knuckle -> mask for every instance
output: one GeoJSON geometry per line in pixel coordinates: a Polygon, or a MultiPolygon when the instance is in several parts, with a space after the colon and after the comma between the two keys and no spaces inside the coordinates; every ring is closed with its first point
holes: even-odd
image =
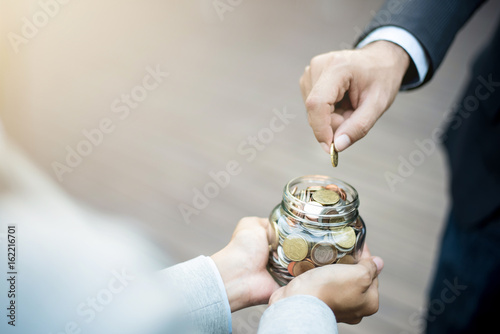
{"type": "Polygon", "coordinates": [[[306,100],[305,103],[305,105],[308,111],[315,110],[320,103],[319,99],[315,96],[313,95],[309,95],[306,100]]]}
{"type": "Polygon", "coordinates": [[[254,216],[248,216],[241,219],[240,222],[243,225],[249,225],[253,224],[258,221],[259,218],[254,216]]]}
{"type": "Polygon", "coordinates": [[[358,280],[361,285],[365,287],[370,286],[372,282],[372,276],[368,269],[363,269],[363,270],[360,274],[358,280]]]}
{"type": "Polygon", "coordinates": [[[355,325],[360,323],[362,319],[362,317],[360,316],[356,316],[352,318],[347,321],[346,322],[351,325],[355,325]]]}
{"type": "Polygon", "coordinates": [[[379,308],[379,305],[378,298],[375,300],[371,300],[368,304],[366,310],[366,315],[372,315],[378,312],[379,308]]]}
{"type": "Polygon", "coordinates": [[[310,62],[310,67],[313,68],[319,66],[322,62],[323,64],[323,55],[319,55],[314,57],[313,57],[310,62]]]}

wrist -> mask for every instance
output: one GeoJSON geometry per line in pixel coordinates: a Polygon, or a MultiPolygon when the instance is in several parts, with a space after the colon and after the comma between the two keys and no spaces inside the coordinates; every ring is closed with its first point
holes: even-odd
{"type": "Polygon", "coordinates": [[[211,257],[215,264],[222,278],[229,303],[232,312],[234,312],[250,305],[244,274],[240,269],[241,264],[235,263],[230,256],[228,256],[226,248],[212,255],[211,257]]]}

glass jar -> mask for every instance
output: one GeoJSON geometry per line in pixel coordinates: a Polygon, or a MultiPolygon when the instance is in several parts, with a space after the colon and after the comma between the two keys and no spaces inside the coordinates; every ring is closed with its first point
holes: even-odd
{"type": "Polygon", "coordinates": [[[329,264],[340,263],[346,264],[357,263],[362,253],[366,231],[366,227],[358,212],[359,200],[357,192],[352,186],[340,180],[326,176],[316,175],[308,175],[293,179],[284,187],[282,201],[272,211],[269,219],[275,231],[275,240],[271,246],[268,269],[276,281],[281,285],[285,285],[292,279],[308,270],[329,264]]]}

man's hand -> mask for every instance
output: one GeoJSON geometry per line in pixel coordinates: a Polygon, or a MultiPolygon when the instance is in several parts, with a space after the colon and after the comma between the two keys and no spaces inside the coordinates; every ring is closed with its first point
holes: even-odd
{"type": "Polygon", "coordinates": [[[383,113],[388,109],[394,100],[410,62],[408,54],[399,46],[387,41],[378,41],[369,44],[360,49],[326,53],[313,58],[300,79],[300,85],[303,98],[307,109],[309,123],[313,130],[315,137],[327,153],[333,140],[337,151],[342,151],[358,140],[364,137],[383,113]]]}
{"type": "Polygon", "coordinates": [[[274,230],[267,219],[252,217],[246,217],[239,222],[228,245],[220,251],[211,256],[215,263],[222,277],[228,297],[232,313],[233,312],[246,307],[267,303],[272,293],[277,290],[279,286],[270,275],[266,268],[269,256],[269,246],[275,238],[274,230]]]}
{"type": "Polygon", "coordinates": [[[373,314],[378,311],[378,281],[377,277],[383,267],[383,262],[381,258],[371,256],[366,245],[362,257],[358,264],[333,264],[310,270],[294,278],[288,285],[281,288],[274,292],[270,299],[270,304],[274,303],[281,299],[295,295],[309,295],[317,297],[328,305],[334,313],[338,322],[345,322],[351,324],[359,323],[363,317],[373,314]]]}

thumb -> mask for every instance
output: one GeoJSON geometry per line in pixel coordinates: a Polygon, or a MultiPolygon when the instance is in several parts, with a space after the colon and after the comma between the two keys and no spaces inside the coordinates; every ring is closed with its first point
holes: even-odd
{"type": "Polygon", "coordinates": [[[337,129],[334,137],[335,149],[339,152],[344,150],[363,137],[367,134],[384,111],[382,107],[381,109],[376,102],[368,98],[363,101],[347,120],[344,121],[337,129]]]}
{"type": "Polygon", "coordinates": [[[384,266],[384,262],[383,262],[382,258],[381,258],[377,256],[371,256],[373,257],[363,259],[358,262],[358,265],[361,265],[365,267],[368,271],[373,279],[374,279],[379,275],[382,270],[384,266]]]}
{"type": "Polygon", "coordinates": [[[285,287],[281,287],[279,288],[273,292],[269,300],[269,303],[267,304],[271,305],[279,300],[284,298],[285,287]]]}

